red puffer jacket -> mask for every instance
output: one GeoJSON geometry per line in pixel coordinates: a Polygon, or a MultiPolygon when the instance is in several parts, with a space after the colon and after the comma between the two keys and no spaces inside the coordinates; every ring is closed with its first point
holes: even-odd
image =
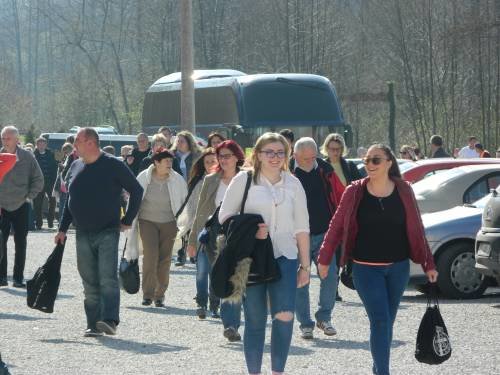
{"type": "MultiPolygon", "coordinates": [[[[356,214],[363,195],[364,188],[370,178],[364,178],[364,179],[356,181],[346,188],[335,214],[331,221],[320,250],[318,258],[318,262],[324,265],[330,264],[336,248],[342,243],[343,251],[341,259],[341,265],[345,264],[347,260],[351,258],[351,253],[354,247],[358,228],[358,224],[356,218],[356,214]]],[[[398,178],[392,178],[398,191],[406,213],[406,227],[410,250],[410,259],[414,262],[421,265],[424,271],[435,269],[434,259],[426,239],[422,221],[415,197],[412,189],[409,183],[398,178]]]]}

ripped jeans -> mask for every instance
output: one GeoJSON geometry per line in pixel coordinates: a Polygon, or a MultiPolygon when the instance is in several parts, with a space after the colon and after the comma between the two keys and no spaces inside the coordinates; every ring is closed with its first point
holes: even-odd
{"type": "Polygon", "coordinates": [[[271,357],[272,371],[283,372],[286,364],[292,337],[293,327],[293,319],[295,308],[295,298],[297,286],[297,271],[298,263],[297,259],[290,259],[281,256],[277,260],[281,273],[281,278],[275,282],[256,285],[247,288],[246,295],[243,302],[245,318],[244,341],[244,351],[248,372],[251,374],[260,373],[261,369],[265,338],[268,310],[268,297],[272,319],[271,342],[271,357]]]}

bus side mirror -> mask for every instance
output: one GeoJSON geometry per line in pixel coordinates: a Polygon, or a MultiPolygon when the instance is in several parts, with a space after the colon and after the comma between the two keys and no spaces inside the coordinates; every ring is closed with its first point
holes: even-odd
{"type": "Polygon", "coordinates": [[[344,127],[344,133],[343,135],[347,148],[352,148],[353,144],[353,133],[352,128],[350,124],[345,124],[344,127]]]}

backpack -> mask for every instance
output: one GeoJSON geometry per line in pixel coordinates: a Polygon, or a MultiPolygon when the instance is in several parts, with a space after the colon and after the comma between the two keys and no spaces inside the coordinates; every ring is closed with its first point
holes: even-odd
{"type": "Polygon", "coordinates": [[[431,286],[431,289],[428,295],[427,307],[419,327],[417,335],[415,357],[417,361],[428,364],[435,365],[442,363],[450,358],[452,349],[447,329],[440,312],[438,300],[436,294],[435,286],[431,286]]]}

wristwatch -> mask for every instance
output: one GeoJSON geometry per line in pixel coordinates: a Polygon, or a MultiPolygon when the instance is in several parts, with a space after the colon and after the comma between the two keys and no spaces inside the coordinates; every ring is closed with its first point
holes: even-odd
{"type": "Polygon", "coordinates": [[[299,267],[299,270],[302,269],[307,272],[310,273],[311,270],[311,266],[309,265],[305,266],[301,264],[299,267]]]}

